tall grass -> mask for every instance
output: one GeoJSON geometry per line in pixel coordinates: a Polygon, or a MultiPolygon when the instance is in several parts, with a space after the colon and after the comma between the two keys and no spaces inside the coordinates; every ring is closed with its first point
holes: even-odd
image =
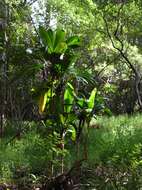
{"type": "Polygon", "coordinates": [[[83,180],[87,179],[87,183],[98,190],[108,190],[106,189],[113,190],[117,189],[119,190],[123,189],[124,190],[134,190],[132,189],[139,190],[142,186],[142,168],[141,170],[142,164],[142,117],[139,113],[138,115],[129,116],[125,115],[114,117],[115,116],[109,117],[98,117],[97,120],[93,121],[93,125],[99,126],[99,128],[91,128],[89,131],[89,141],[88,145],[89,149],[89,158],[87,162],[87,166],[92,170],[92,177],[87,173],[83,180]]]}
{"type": "Polygon", "coordinates": [[[127,115],[121,115],[123,116],[111,117],[99,117],[94,121],[94,125],[96,125],[100,127],[98,128],[93,128],[89,130],[89,158],[90,162],[92,160],[96,162],[105,161],[109,161],[109,157],[113,157],[116,153],[121,154],[120,156],[122,160],[126,156],[128,156],[127,152],[130,152],[135,150],[137,145],[141,146],[142,142],[142,116],[140,115],[129,116],[127,115]]]}
{"type": "MultiPolygon", "coordinates": [[[[142,115],[138,114],[137,115],[129,116],[125,115],[114,117],[97,117],[97,119],[93,120],[92,126],[100,126],[96,128],[95,127],[89,128],[88,152],[89,156],[87,161],[84,165],[84,167],[90,168],[94,171],[90,182],[87,175],[83,179],[83,181],[87,180],[87,183],[92,184],[93,188],[96,188],[97,190],[114,189],[118,186],[118,189],[129,189],[127,190],[135,189],[139,189],[141,183],[142,173],[141,169],[142,163],[142,115]],[[101,168],[102,173],[98,177],[98,167],[101,168]],[[95,180],[92,183],[92,179],[95,180]],[[134,188],[129,188],[132,186],[134,188]],[[135,185],[138,184],[138,187],[135,185]]],[[[17,126],[15,123],[8,123],[5,128],[5,132],[3,137],[0,142],[0,182],[11,182],[16,180],[19,178],[23,179],[25,175],[28,179],[29,174],[39,175],[48,174],[52,158],[52,151],[51,149],[53,145],[51,139],[42,134],[45,129],[40,126],[40,131],[37,127],[38,124],[34,123],[29,123],[29,125],[24,122],[17,126]],[[10,140],[12,136],[14,136],[19,126],[24,129],[20,139],[16,138],[7,144],[10,140]]],[[[66,166],[70,167],[75,159],[74,146],[69,146],[69,150],[70,154],[67,154],[65,162],[66,166]]],[[[59,164],[60,163],[56,162],[55,164],[58,168],[59,164]]]]}

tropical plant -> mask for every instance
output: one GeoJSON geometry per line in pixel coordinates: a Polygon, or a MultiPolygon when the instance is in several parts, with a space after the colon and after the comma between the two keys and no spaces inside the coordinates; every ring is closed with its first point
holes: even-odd
{"type": "MultiPolygon", "coordinates": [[[[44,67],[42,72],[45,73],[43,82],[41,82],[40,87],[34,88],[34,92],[38,94],[39,99],[38,104],[39,108],[39,112],[43,117],[46,125],[51,127],[51,134],[55,133],[59,134],[60,143],[58,145],[61,149],[63,153],[66,149],[64,148],[70,138],[73,142],[77,142],[77,152],[79,153],[79,149],[80,137],[84,134],[83,140],[84,144],[84,158],[87,159],[87,129],[93,115],[94,102],[95,102],[96,89],[93,89],[88,99],[84,97],[79,97],[77,91],[73,86],[74,82],[74,77],[72,77],[72,74],[67,76],[66,73],[69,67],[74,67],[76,59],[73,49],[80,46],[80,41],[79,37],[75,36],[70,37],[66,39],[65,36],[65,32],[62,30],[55,30],[57,31],[47,30],[43,27],[39,27],[39,32],[41,43],[41,52],[43,57],[43,61],[44,67]]],[[[62,159],[62,173],[63,171],[63,156],[62,159]]]]}

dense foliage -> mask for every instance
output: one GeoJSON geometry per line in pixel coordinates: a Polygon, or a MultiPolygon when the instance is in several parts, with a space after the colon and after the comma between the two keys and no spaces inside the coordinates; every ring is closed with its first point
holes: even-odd
{"type": "Polygon", "coordinates": [[[1,182],[10,184],[9,188],[25,189],[38,188],[42,190],[59,189],[103,189],[141,189],[141,184],[141,127],[140,113],[142,109],[142,62],[142,35],[141,12],[142,4],[141,0],[108,0],[104,1],[92,0],[61,0],[0,0],[0,136],[1,140],[0,173],[1,182]],[[124,113],[124,116],[117,116],[124,113]]]}

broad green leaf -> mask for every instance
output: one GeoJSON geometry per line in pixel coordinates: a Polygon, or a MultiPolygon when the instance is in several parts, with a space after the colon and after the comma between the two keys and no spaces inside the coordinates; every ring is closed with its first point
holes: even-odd
{"type": "Polygon", "coordinates": [[[50,29],[47,31],[44,27],[40,26],[39,29],[39,31],[40,37],[44,45],[44,46],[48,48],[48,53],[52,53],[54,48],[54,32],[50,29]]]}
{"type": "Polygon", "coordinates": [[[39,112],[41,115],[44,111],[47,99],[48,92],[47,94],[47,92],[45,93],[40,96],[39,103],[39,112]]]}
{"type": "Polygon", "coordinates": [[[56,48],[54,50],[55,53],[64,53],[67,49],[67,44],[64,42],[60,42],[62,43],[57,44],[56,48]]]}
{"type": "Polygon", "coordinates": [[[64,114],[60,114],[60,120],[63,125],[65,123],[65,119],[67,119],[62,115],[64,114]]]}
{"type": "Polygon", "coordinates": [[[65,31],[63,30],[57,30],[56,33],[54,45],[54,48],[55,50],[58,45],[59,47],[59,44],[65,41],[65,31]]]}
{"type": "Polygon", "coordinates": [[[93,109],[94,105],[95,98],[96,94],[96,89],[95,87],[92,91],[90,96],[88,100],[88,107],[89,109],[93,109]]]}
{"type": "Polygon", "coordinates": [[[74,99],[74,90],[73,86],[69,83],[67,83],[67,86],[65,91],[64,94],[65,109],[65,110],[68,114],[71,110],[74,99]]]}
{"type": "Polygon", "coordinates": [[[77,103],[82,109],[85,104],[85,99],[81,98],[78,98],[77,103]]]}
{"type": "Polygon", "coordinates": [[[50,28],[47,32],[47,41],[48,53],[50,53],[50,54],[54,52],[54,46],[55,34],[50,28]]]}
{"type": "Polygon", "coordinates": [[[71,36],[73,37],[68,38],[67,42],[68,46],[77,47],[79,47],[81,43],[79,37],[77,36],[71,36]]]}
{"type": "Polygon", "coordinates": [[[50,88],[47,93],[47,104],[50,100],[55,94],[52,90],[51,88],[50,88]]]}
{"type": "Polygon", "coordinates": [[[47,92],[43,93],[42,94],[39,99],[39,113],[42,114],[44,112],[46,104],[47,103],[51,100],[49,99],[54,96],[54,92],[53,94],[52,89],[49,89],[47,92]]]}
{"type": "Polygon", "coordinates": [[[47,46],[47,32],[45,28],[41,26],[39,28],[39,34],[42,41],[45,46],[47,46]]]}

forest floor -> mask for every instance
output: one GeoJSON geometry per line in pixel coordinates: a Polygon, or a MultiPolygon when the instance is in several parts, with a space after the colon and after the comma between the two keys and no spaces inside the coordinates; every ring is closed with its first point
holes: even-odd
{"type": "MultiPolygon", "coordinates": [[[[81,184],[88,185],[88,188],[82,187],[81,189],[97,189],[95,190],[120,189],[128,190],[134,189],[139,189],[142,185],[142,171],[141,167],[142,163],[142,118],[140,114],[132,116],[122,115],[124,116],[101,117],[97,117],[97,119],[92,121],[92,123],[89,129],[89,135],[87,147],[88,147],[88,160],[84,162],[81,167],[81,184]]],[[[30,127],[27,133],[26,129],[19,139],[15,139],[7,144],[16,131],[15,123],[8,122],[5,128],[5,134],[1,140],[0,159],[0,190],[46,190],[41,188],[41,185],[45,177],[50,177],[45,175],[50,173],[49,169],[51,157],[50,148],[51,145],[49,141],[43,134],[45,133],[44,128],[39,130],[35,127],[35,123],[30,123],[30,127]]],[[[67,149],[67,153],[64,158],[64,164],[67,172],[71,168],[76,158],[76,154],[72,145],[66,147],[67,149]]],[[[54,168],[57,174],[59,172],[60,164],[60,160],[56,159],[54,162],[54,168]]],[[[82,145],[80,148],[80,160],[82,157],[82,145]]],[[[22,127],[27,126],[27,123],[23,122],[22,127]]]]}

